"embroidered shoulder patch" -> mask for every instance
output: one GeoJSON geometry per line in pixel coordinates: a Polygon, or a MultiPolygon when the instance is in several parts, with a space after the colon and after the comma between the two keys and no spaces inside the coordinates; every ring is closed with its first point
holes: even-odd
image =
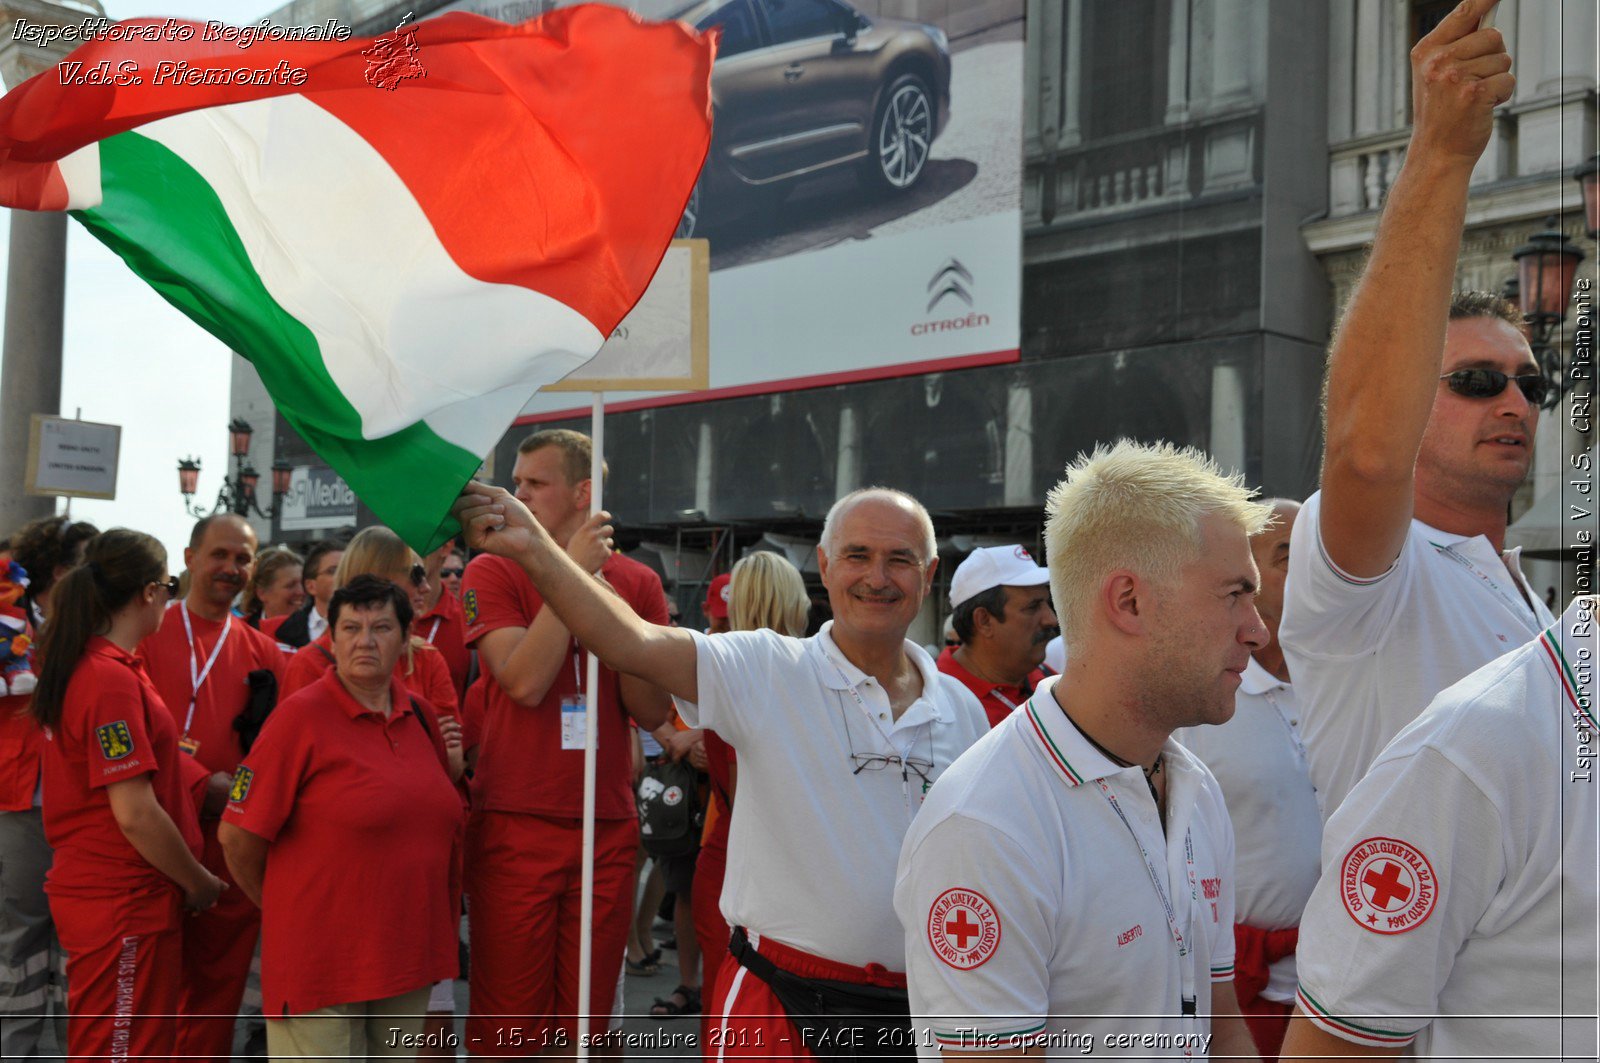
{"type": "Polygon", "coordinates": [[[475,589],[467,589],[463,595],[463,607],[466,626],[471,627],[478,621],[478,603],[475,589]]]}
{"type": "Polygon", "coordinates": [[[929,942],[936,956],[947,965],[958,970],[971,970],[985,963],[997,950],[1001,936],[1001,924],[997,913],[987,898],[973,890],[958,887],[943,891],[931,904],[927,925],[929,942]]]}
{"type": "Polygon", "coordinates": [[[1425,922],[1437,904],[1438,882],[1430,863],[1421,851],[1409,843],[1392,838],[1374,837],[1360,842],[1351,848],[1342,862],[1340,874],[1340,895],[1346,909],[1356,924],[1371,932],[1389,935],[1403,933],[1425,922]]]}
{"type": "Polygon", "coordinates": [[[253,779],[253,770],[241,764],[236,771],[229,794],[229,802],[242,802],[247,798],[253,779]]]}
{"type": "Polygon", "coordinates": [[[125,721],[117,721],[98,727],[96,734],[103,756],[108,760],[119,760],[127,757],[134,752],[130,731],[125,721]]]}

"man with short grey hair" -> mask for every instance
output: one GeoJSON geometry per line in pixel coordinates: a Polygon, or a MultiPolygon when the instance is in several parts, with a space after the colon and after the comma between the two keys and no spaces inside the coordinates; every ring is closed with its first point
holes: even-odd
{"type": "MultiPolygon", "coordinates": [[[[740,780],[730,828],[729,865],[720,908],[735,932],[710,1012],[715,1058],[809,1057],[828,1040],[840,1044],[836,1023],[862,1023],[857,1043],[903,1050],[912,1037],[903,989],[906,939],[893,915],[892,892],[898,848],[930,785],[986,729],[981,708],[963,686],[938,672],[928,654],[905,637],[929,590],[937,563],[932,524],[921,504],[902,492],[879,488],[852,493],[835,504],[825,524],[817,561],[835,618],[808,640],[764,630],[707,635],[645,624],[571,561],[519,503],[504,492],[474,482],[455,506],[470,546],[516,561],[570,631],[608,666],[661,686],[680,698],[684,721],[716,732],[739,751],[740,780]]],[[[576,534],[607,542],[612,530],[601,513],[576,534]]]]}

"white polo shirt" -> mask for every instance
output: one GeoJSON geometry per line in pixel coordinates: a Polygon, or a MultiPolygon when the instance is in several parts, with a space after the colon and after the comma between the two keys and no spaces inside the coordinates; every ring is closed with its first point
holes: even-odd
{"type": "Polygon", "coordinates": [[[1299,1006],[1318,1026],[1352,1042],[1393,1047],[1416,1040],[1416,1054],[1472,1058],[1595,1058],[1597,891],[1597,784],[1594,774],[1594,599],[1579,599],[1548,633],[1448,689],[1390,745],[1327,824],[1324,840],[1325,875],[1311,899],[1301,927],[1299,1006]],[[1562,1022],[1556,1015],[1589,1017],[1562,1022]]]}
{"type": "Polygon", "coordinates": [[[1168,816],[1166,834],[1140,767],[1120,768],[1095,749],[1068,719],[1053,696],[1054,676],[946,772],[905,840],[895,890],[895,909],[905,930],[910,1001],[921,1056],[937,1060],[939,1048],[1011,1050],[1015,1041],[1042,1042],[1049,1058],[1081,1058],[1087,1043],[1095,1055],[1182,1056],[1185,1038],[1199,1059],[1209,1045],[1212,983],[1233,979],[1233,836],[1220,789],[1209,771],[1175,741],[1164,745],[1168,816]],[[1195,1017],[1182,1018],[1184,995],[1195,999],[1195,1017]],[[1186,946],[1181,959],[1171,929],[1174,923],[1186,946]],[[1175,914],[1169,923],[1158,882],[1175,914]]]}
{"type": "Polygon", "coordinates": [[[1520,571],[1519,550],[1508,551],[1504,561],[1485,537],[1453,535],[1413,520],[1401,552],[1388,573],[1362,580],[1343,573],[1326,556],[1320,532],[1320,494],[1308,498],[1296,521],[1279,636],[1302,706],[1303,738],[1324,812],[1330,816],[1387,743],[1442,690],[1492,660],[1536,637],[1554,618],[1523,577],[1513,580],[1506,563],[1520,571]]]}
{"type": "MultiPolygon", "coordinates": [[[[1299,732],[1299,706],[1292,685],[1272,675],[1252,658],[1241,678],[1234,717],[1223,725],[1179,729],[1172,736],[1209,768],[1221,786],[1235,834],[1235,921],[1258,929],[1275,930],[1298,926],[1306,903],[1319,878],[1322,817],[1299,732]]],[[[1297,982],[1294,956],[1289,954],[1268,967],[1269,983],[1260,995],[1281,1004],[1293,1001],[1297,982]]]]}
{"type": "Polygon", "coordinates": [[[714,730],[738,751],[739,795],[732,815],[721,911],[729,922],[806,952],[857,967],[875,963],[895,972],[903,969],[905,944],[892,904],[896,861],[907,829],[923,803],[927,787],[916,772],[868,758],[890,756],[910,760],[933,781],[989,727],[980,704],[957,680],[939,673],[927,653],[909,641],[904,646],[923,677],[923,694],[895,720],[884,688],[849,662],[831,639],[832,622],[804,641],[764,630],[705,636],[695,632],[699,703],[679,706],[685,722],[714,730]]]}

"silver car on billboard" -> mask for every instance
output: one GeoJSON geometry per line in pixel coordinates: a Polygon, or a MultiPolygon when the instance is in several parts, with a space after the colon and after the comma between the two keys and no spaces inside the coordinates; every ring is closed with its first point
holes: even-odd
{"type": "Polygon", "coordinates": [[[907,192],[922,178],[933,142],[949,121],[951,64],[948,40],[940,28],[910,21],[864,15],[840,0],[701,0],[671,15],[702,31],[720,28],[721,43],[712,78],[714,121],[712,141],[705,167],[680,223],[678,236],[702,236],[713,222],[776,203],[797,180],[838,167],[853,167],[865,187],[888,194],[907,192]]]}

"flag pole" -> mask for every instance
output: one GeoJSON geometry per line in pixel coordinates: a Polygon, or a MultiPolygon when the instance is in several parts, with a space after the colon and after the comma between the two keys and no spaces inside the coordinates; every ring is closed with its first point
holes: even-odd
{"type": "MultiPolygon", "coordinates": [[[[589,1058],[588,1030],[588,1013],[591,1006],[593,909],[597,771],[597,700],[599,692],[599,660],[591,651],[587,656],[585,704],[585,754],[583,800],[580,922],[580,943],[577,998],[579,1015],[576,1057],[580,1062],[589,1058]]],[[[592,396],[591,451],[591,515],[603,509],[604,394],[597,390],[592,396]]]]}

